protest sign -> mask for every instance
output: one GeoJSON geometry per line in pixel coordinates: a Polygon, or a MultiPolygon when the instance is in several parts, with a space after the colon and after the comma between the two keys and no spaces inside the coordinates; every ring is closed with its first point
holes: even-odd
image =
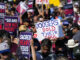
{"type": "Polygon", "coordinates": [[[27,6],[25,2],[20,2],[17,7],[16,10],[19,12],[17,13],[24,14],[26,12],[29,7],[27,6]]]}
{"type": "Polygon", "coordinates": [[[49,4],[53,4],[55,6],[59,7],[61,3],[60,0],[49,0],[49,4]]]}
{"type": "Polygon", "coordinates": [[[0,18],[4,18],[5,12],[5,4],[4,3],[0,3],[0,18]]]}
{"type": "Polygon", "coordinates": [[[3,28],[2,23],[3,25],[2,20],[4,20],[0,18],[0,30],[4,29],[3,28]]]}
{"type": "Polygon", "coordinates": [[[36,0],[36,4],[49,4],[49,0],[36,0]]]}
{"type": "Polygon", "coordinates": [[[72,0],[67,0],[67,4],[72,4],[72,0]]]}
{"type": "Polygon", "coordinates": [[[4,30],[8,31],[8,32],[12,35],[18,27],[18,17],[14,17],[6,16],[4,20],[4,30]]]}
{"type": "Polygon", "coordinates": [[[73,5],[71,4],[68,4],[64,5],[64,12],[66,17],[70,17],[74,16],[73,5]]]}
{"type": "Polygon", "coordinates": [[[30,41],[32,38],[32,33],[28,32],[21,32],[20,35],[19,39],[20,38],[19,44],[21,51],[22,54],[25,58],[30,60],[30,41]]]}
{"type": "Polygon", "coordinates": [[[60,20],[56,19],[58,20],[55,20],[51,21],[51,20],[37,23],[35,26],[36,26],[37,33],[36,37],[37,35],[38,40],[40,40],[40,41],[45,38],[49,38],[54,39],[59,37],[63,37],[64,36],[62,30],[62,28],[60,24],[60,20]]]}

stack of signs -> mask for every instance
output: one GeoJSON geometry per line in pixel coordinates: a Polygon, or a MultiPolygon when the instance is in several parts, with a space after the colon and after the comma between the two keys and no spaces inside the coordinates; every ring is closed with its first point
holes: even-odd
{"type": "Polygon", "coordinates": [[[36,4],[49,4],[49,0],[36,0],[36,4]]]}
{"type": "Polygon", "coordinates": [[[30,41],[32,38],[32,33],[30,32],[21,32],[20,35],[20,39],[19,44],[21,51],[22,54],[25,58],[30,60],[30,41]]]}
{"type": "Polygon", "coordinates": [[[4,18],[5,14],[5,4],[4,3],[0,3],[0,18],[4,18]]]}
{"type": "Polygon", "coordinates": [[[64,5],[64,12],[66,17],[73,17],[74,16],[73,5],[71,4],[68,4],[64,5]]]}
{"type": "Polygon", "coordinates": [[[13,34],[16,30],[18,27],[18,17],[12,17],[6,16],[4,20],[4,30],[8,31],[12,36],[13,34]]]}
{"type": "Polygon", "coordinates": [[[43,40],[44,38],[48,38],[55,39],[59,37],[63,37],[64,36],[60,22],[60,20],[56,19],[58,20],[56,20],[50,21],[52,20],[42,22],[38,22],[36,25],[37,35],[36,35],[39,41],[43,40]]]}
{"type": "Polygon", "coordinates": [[[3,29],[2,24],[2,20],[4,19],[0,18],[0,29],[1,31],[3,29]]]}

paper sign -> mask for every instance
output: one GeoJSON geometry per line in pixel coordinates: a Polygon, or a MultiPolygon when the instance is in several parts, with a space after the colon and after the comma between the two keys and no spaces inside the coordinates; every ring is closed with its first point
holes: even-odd
{"type": "Polygon", "coordinates": [[[49,0],[36,0],[36,4],[49,4],[49,0]]]}
{"type": "Polygon", "coordinates": [[[59,37],[63,37],[64,36],[62,30],[62,28],[60,24],[60,20],[52,20],[54,21],[49,20],[49,21],[40,22],[35,25],[36,27],[37,32],[37,36],[38,40],[41,40],[45,38],[49,38],[54,39],[59,37]]]}
{"type": "Polygon", "coordinates": [[[0,3],[0,18],[4,18],[5,12],[5,4],[4,3],[0,3]]]}
{"type": "Polygon", "coordinates": [[[13,34],[16,30],[18,27],[18,17],[12,17],[6,16],[4,20],[4,30],[8,31],[10,34],[13,34]]]}
{"type": "Polygon", "coordinates": [[[68,17],[74,16],[73,5],[72,4],[68,4],[64,6],[64,12],[67,18],[68,17]]]}
{"type": "Polygon", "coordinates": [[[30,60],[30,41],[32,38],[32,33],[28,32],[21,32],[20,35],[19,39],[20,38],[19,44],[21,51],[22,54],[25,58],[30,60]]]}

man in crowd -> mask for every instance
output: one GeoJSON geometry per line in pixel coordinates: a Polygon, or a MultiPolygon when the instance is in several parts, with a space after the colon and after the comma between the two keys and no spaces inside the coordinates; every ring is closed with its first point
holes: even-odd
{"type": "Polygon", "coordinates": [[[55,58],[56,58],[54,53],[51,52],[51,45],[52,45],[50,40],[48,39],[43,39],[41,43],[41,51],[40,51],[36,53],[37,59],[38,60],[55,60],[55,58]]]}

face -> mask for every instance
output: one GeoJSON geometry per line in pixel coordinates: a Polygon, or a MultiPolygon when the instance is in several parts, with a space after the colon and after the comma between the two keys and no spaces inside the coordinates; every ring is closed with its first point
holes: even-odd
{"type": "Polygon", "coordinates": [[[12,10],[11,12],[11,16],[14,16],[14,12],[12,10]]]}
{"type": "Polygon", "coordinates": [[[48,47],[46,46],[42,46],[41,49],[43,57],[47,57],[48,56],[50,51],[48,47]]]}
{"type": "Polygon", "coordinates": [[[74,34],[78,31],[77,28],[74,28],[72,31],[73,35],[74,34]]]}
{"type": "Polygon", "coordinates": [[[39,20],[37,20],[37,16],[34,17],[34,21],[35,23],[39,20]]]}
{"type": "Polygon", "coordinates": [[[49,50],[47,46],[42,46],[41,49],[42,53],[46,54],[47,52],[48,54],[49,50]]]}

